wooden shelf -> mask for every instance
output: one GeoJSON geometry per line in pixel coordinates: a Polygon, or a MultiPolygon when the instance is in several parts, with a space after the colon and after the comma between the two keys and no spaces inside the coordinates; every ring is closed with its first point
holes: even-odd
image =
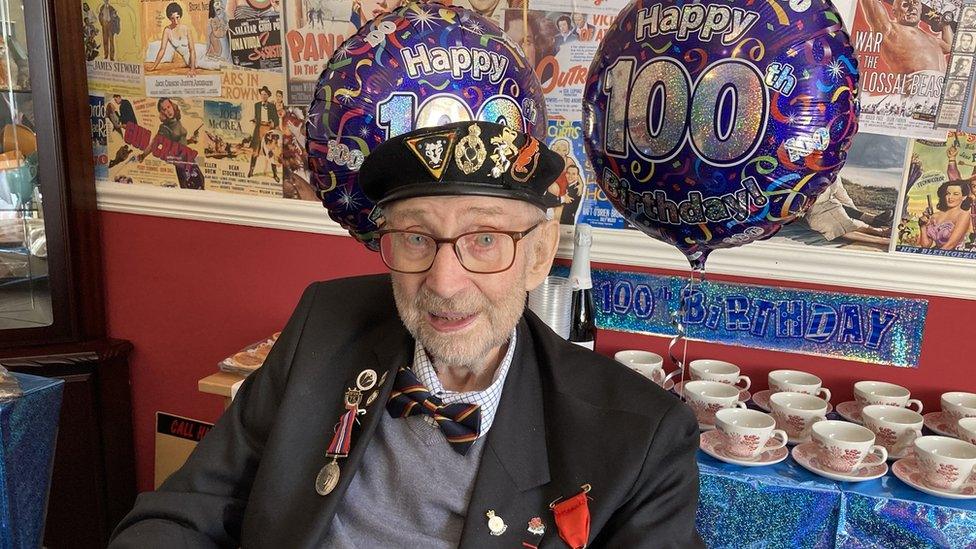
{"type": "Polygon", "coordinates": [[[231,387],[236,383],[246,378],[242,375],[223,372],[218,372],[198,380],[198,390],[203,393],[218,395],[229,399],[231,395],[231,387]]]}

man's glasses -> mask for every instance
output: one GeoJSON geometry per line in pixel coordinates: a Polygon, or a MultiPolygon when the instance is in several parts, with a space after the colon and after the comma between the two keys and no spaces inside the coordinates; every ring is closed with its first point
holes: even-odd
{"type": "Polygon", "coordinates": [[[460,263],[467,271],[479,274],[490,274],[502,272],[510,268],[514,263],[518,242],[541,224],[541,222],[524,231],[480,231],[464,233],[453,238],[438,238],[429,234],[416,231],[391,229],[379,231],[381,257],[388,268],[396,272],[413,274],[425,272],[431,268],[441,244],[451,244],[460,263]]]}

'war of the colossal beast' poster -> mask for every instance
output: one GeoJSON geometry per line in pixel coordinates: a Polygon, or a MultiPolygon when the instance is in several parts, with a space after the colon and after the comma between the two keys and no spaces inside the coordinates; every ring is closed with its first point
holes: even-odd
{"type": "Polygon", "coordinates": [[[851,30],[851,36],[857,54],[861,93],[860,131],[889,135],[944,140],[947,131],[937,129],[934,124],[944,82],[960,0],[859,0],[851,30]]]}

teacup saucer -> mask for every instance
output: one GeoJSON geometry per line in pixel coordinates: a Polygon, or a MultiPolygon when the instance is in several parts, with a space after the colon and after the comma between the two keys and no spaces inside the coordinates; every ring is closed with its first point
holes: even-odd
{"type": "Polygon", "coordinates": [[[754,393],[752,399],[754,404],[763,410],[767,412],[771,412],[770,402],[771,390],[765,390],[754,393]]]}
{"type": "Polygon", "coordinates": [[[937,434],[950,437],[957,438],[958,436],[955,423],[945,416],[944,412],[939,411],[937,412],[930,412],[923,415],[924,426],[937,434]]]}
{"type": "Polygon", "coordinates": [[[892,470],[895,476],[900,480],[911,487],[928,494],[939,497],[943,497],[953,499],[971,499],[976,498],[976,480],[971,479],[959,489],[955,491],[950,491],[931,487],[924,483],[923,476],[917,461],[914,457],[908,457],[895,462],[892,466],[892,470]]]}
{"type": "Polygon", "coordinates": [[[863,425],[862,406],[855,401],[846,401],[837,405],[836,409],[838,414],[847,421],[863,425]]]}
{"type": "Polygon", "coordinates": [[[832,480],[844,482],[857,482],[875,479],[887,474],[888,466],[886,462],[865,466],[856,472],[848,473],[837,472],[829,469],[821,462],[821,452],[816,442],[809,442],[795,446],[792,451],[792,455],[795,461],[810,472],[832,480]]]}
{"type": "MultiPolygon", "coordinates": [[[[752,394],[747,390],[739,388],[739,396],[738,400],[745,402],[752,398],[752,394]]],[[[673,389],[676,393],[680,395],[684,383],[683,381],[674,384],[673,389]]]]}
{"type": "MultiPolygon", "coordinates": [[[[764,451],[755,458],[744,458],[727,455],[725,451],[726,437],[720,432],[716,430],[703,433],[700,438],[700,448],[707,454],[721,461],[737,465],[752,467],[771,465],[783,461],[789,453],[786,447],[777,448],[764,451]]],[[[774,437],[767,442],[767,446],[773,446],[778,442],[774,437]]]]}
{"type": "MultiPolygon", "coordinates": [[[[771,390],[762,390],[764,391],[759,391],[752,396],[753,403],[766,412],[771,412],[770,396],[773,394],[771,390]]],[[[834,408],[828,401],[827,414],[831,413],[834,408]]]]}

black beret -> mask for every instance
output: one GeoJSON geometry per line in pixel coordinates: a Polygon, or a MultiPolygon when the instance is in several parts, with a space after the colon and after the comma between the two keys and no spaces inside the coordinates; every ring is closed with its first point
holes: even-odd
{"type": "Polygon", "coordinates": [[[359,184],[366,196],[378,204],[412,197],[446,195],[479,195],[528,201],[542,209],[558,206],[566,183],[557,184],[555,193],[549,191],[550,186],[562,179],[565,162],[561,156],[533,137],[500,124],[468,121],[415,130],[395,137],[376,147],[366,158],[359,172],[359,184]]]}

